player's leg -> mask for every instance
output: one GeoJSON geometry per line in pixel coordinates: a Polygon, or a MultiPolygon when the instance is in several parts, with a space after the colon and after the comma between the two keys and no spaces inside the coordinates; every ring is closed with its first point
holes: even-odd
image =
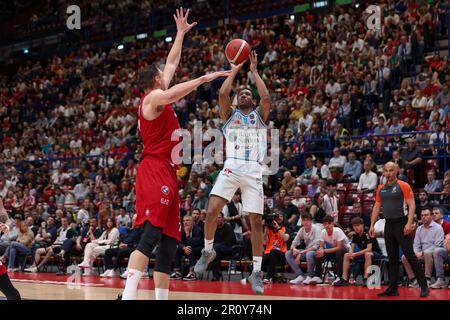
{"type": "Polygon", "coordinates": [[[205,221],[204,231],[205,235],[205,240],[204,238],[205,245],[201,256],[197,262],[194,268],[194,273],[201,273],[205,272],[208,266],[215,258],[216,254],[213,248],[214,244],[214,238],[217,227],[217,218],[220,212],[226,204],[227,200],[219,196],[213,195],[209,198],[207,214],[205,221]]]}
{"type": "Polygon", "coordinates": [[[19,292],[18,291],[12,284],[7,273],[5,273],[0,276],[0,290],[5,296],[7,300],[21,300],[21,297],[19,292]]]}
{"type": "Polygon", "coordinates": [[[194,273],[201,273],[205,272],[208,266],[215,258],[215,253],[213,248],[214,242],[214,238],[217,226],[217,219],[218,215],[228,201],[230,201],[239,186],[239,178],[237,174],[229,170],[224,169],[220,173],[214,186],[210,194],[211,194],[208,204],[207,216],[206,216],[204,229],[205,235],[205,245],[201,255],[194,268],[194,273]]]}
{"type": "Polygon", "coordinates": [[[137,297],[137,288],[143,273],[146,269],[152,252],[156,245],[160,242],[162,235],[162,228],[155,227],[147,220],[144,225],[144,230],[136,250],[130,255],[128,267],[128,276],[122,298],[124,300],[135,300],[137,297]]]}
{"type": "Polygon", "coordinates": [[[261,270],[263,251],[263,233],[262,216],[264,207],[262,178],[258,176],[245,175],[247,176],[242,177],[241,186],[241,194],[244,212],[249,212],[251,231],[252,252],[253,258],[253,268],[252,273],[249,278],[253,291],[258,294],[264,294],[264,287],[262,281],[263,275],[261,270]]]}
{"type": "Polygon", "coordinates": [[[177,246],[177,240],[171,237],[164,235],[163,234],[161,239],[156,256],[156,262],[153,275],[155,286],[155,300],[168,300],[169,286],[171,264],[174,258],[176,252],[177,246]]]}

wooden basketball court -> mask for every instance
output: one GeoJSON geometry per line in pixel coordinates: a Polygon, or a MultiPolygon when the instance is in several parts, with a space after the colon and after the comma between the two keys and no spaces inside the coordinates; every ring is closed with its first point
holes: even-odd
{"type": "MultiPolygon", "coordinates": [[[[358,299],[369,300],[378,299],[376,294],[385,288],[379,290],[356,286],[342,287],[334,287],[327,285],[308,286],[284,284],[271,284],[265,285],[265,295],[261,296],[254,295],[249,284],[244,284],[239,281],[227,281],[213,282],[204,280],[188,281],[171,281],[169,299],[178,300],[247,300],[256,299],[261,300],[298,299],[302,300],[319,299],[339,300],[344,299],[358,299]]],[[[57,276],[51,273],[44,273],[34,274],[17,272],[8,274],[13,283],[20,292],[24,299],[41,300],[114,300],[122,291],[126,281],[119,278],[102,278],[98,276],[89,276],[77,278],[73,276],[57,276]]],[[[153,279],[143,279],[140,284],[138,298],[144,300],[154,300],[153,279]]],[[[390,298],[396,300],[410,300],[419,299],[419,289],[405,288],[399,288],[400,297],[390,298]]],[[[450,300],[450,292],[447,288],[440,290],[432,290],[427,300],[450,300]]]]}

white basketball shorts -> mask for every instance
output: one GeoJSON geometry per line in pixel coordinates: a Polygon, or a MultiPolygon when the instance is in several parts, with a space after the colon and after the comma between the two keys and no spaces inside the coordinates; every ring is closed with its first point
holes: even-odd
{"type": "Polygon", "coordinates": [[[210,194],[218,196],[230,201],[238,188],[241,190],[241,198],[244,212],[251,213],[263,214],[264,204],[263,183],[261,174],[250,173],[246,173],[232,169],[224,168],[220,173],[210,194]]]}

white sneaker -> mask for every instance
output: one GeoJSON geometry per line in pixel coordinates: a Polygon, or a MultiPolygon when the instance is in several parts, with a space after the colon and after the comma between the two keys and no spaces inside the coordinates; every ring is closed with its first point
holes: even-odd
{"type": "Polygon", "coordinates": [[[441,279],[437,279],[437,281],[433,283],[430,287],[430,288],[435,289],[443,289],[447,287],[447,285],[445,281],[446,280],[441,279]]]}
{"type": "Polygon", "coordinates": [[[316,284],[321,284],[323,282],[321,278],[317,276],[313,277],[310,281],[309,284],[313,285],[316,284]]]}
{"type": "Polygon", "coordinates": [[[90,268],[90,265],[88,263],[84,262],[81,263],[77,265],[79,266],[77,267],[82,268],[90,268]]]}
{"type": "Polygon", "coordinates": [[[104,272],[105,273],[100,274],[100,277],[110,277],[110,273],[114,270],[111,269],[109,269],[104,272]]]}
{"type": "Polygon", "coordinates": [[[128,274],[128,270],[127,270],[121,274],[120,277],[120,278],[125,279],[127,279],[128,274]]]}
{"type": "Polygon", "coordinates": [[[307,277],[302,283],[304,285],[309,285],[312,279],[312,277],[308,276],[307,277]]]}
{"type": "Polygon", "coordinates": [[[299,285],[297,284],[302,284],[305,279],[302,275],[300,275],[294,279],[289,281],[290,284],[299,285]]]}
{"type": "Polygon", "coordinates": [[[25,269],[24,268],[24,272],[36,273],[38,272],[38,268],[36,267],[30,267],[25,269]]]}
{"type": "Polygon", "coordinates": [[[108,273],[108,277],[113,278],[119,277],[120,274],[119,271],[114,271],[116,270],[111,269],[109,275],[108,273]]]}
{"type": "Polygon", "coordinates": [[[419,285],[417,280],[415,278],[409,285],[410,288],[419,288],[419,285]]]}

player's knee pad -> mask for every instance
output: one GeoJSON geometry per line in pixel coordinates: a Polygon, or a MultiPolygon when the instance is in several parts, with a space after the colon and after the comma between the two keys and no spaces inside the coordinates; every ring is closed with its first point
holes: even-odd
{"type": "Polygon", "coordinates": [[[150,222],[146,222],[144,225],[144,230],[140,239],[137,249],[138,250],[143,254],[149,258],[150,258],[152,252],[156,245],[161,241],[162,233],[162,229],[160,228],[154,227],[150,222]]]}
{"type": "Polygon", "coordinates": [[[174,259],[178,242],[176,239],[163,235],[156,256],[156,261],[154,271],[161,272],[161,273],[170,274],[171,268],[171,264],[174,259]]]}

